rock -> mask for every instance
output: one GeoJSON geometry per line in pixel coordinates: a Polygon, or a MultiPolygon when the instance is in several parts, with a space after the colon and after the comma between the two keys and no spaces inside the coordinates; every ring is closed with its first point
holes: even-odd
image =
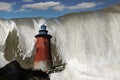
{"type": "Polygon", "coordinates": [[[21,67],[19,63],[16,61],[12,61],[12,62],[8,64],[2,68],[0,70],[0,80],[49,80],[49,75],[47,73],[40,70],[25,69],[21,67]]]}
{"type": "Polygon", "coordinates": [[[48,74],[52,73],[57,72],[63,71],[65,69],[65,65],[67,64],[63,63],[65,64],[58,65],[53,67],[53,69],[47,71],[48,74]]]}

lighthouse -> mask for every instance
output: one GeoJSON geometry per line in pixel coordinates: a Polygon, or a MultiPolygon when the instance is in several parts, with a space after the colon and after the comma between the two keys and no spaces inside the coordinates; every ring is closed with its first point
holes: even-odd
{"type": "Polygon", "coordinates": [[[52,36],[48,34],[48,30],[47,32],[46,27],[47,26],[43,25],[41,26],[41,30],[39,30],[39,34],[38,34],[35,36],[36,40],[35,48],[36,48],[35,54],[34,57],[34,69],[45,71],[46,71],[52,68],[52,62],[51,49],[50,38],[51,40],[52,36]]]}

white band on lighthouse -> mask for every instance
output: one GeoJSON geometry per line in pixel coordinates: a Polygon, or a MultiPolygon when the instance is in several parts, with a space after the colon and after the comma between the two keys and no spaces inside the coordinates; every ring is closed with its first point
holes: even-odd
{"type": "Polygon", "coordinates": [[[34,69],[39,70],[46,71],[50,69],[51,69],[51,63],[52,65],[51,61],[45,60],[47,61],[43,61],[35,62],[34,65],[34,69]]]}

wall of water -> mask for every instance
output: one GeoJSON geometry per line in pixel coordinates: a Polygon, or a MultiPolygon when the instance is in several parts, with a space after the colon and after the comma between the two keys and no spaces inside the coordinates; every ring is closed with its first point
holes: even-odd
{"type": "MultiPolygon", "coordinates": [[[[33,67],[34,56],[35,50],[35,41],[36,43],[35,35],[37,35],[41,25],[46,24],[46,20],[42,18],[28,19],[29,18],[24,19],[26,18],[22,19],[14,19],[10,20],[4,19],[0,19],[0,51],[2,60],[4,57],[4,60],[0,62],[0,67],[2,67],[8,63],[12,61],[15,60],[19,61],[22,66],[26,68],[33,67]],[[4,63],[5,60],[7,63],[4,63]]],[[[56,48],[56,45],[52,45],[54,44],[50,45],[54,48],[52,52],[54,54],[53,57],[54,65],[59,65],[57,64],[61,63],[61,59],[60,61],[56,48]]]]}
{"type": "Polygon", "coordinates": [[[34,37],[38,32],[40,25],[45,24],[48,26],[48,30],[49,32],[53,37],[51,41],[52,42],[52,46],[54,63],[56,66],[56,63],[60,61],[62,59],[63,63],[67,63],[66,67],[64,71],[58,73],[54,73],[50,75],[51,80],[119,80],[120,70],[120,36],[119,38],[120,32],[120,12],[119,8],[115,7],[103,10],[94,12],[88,12],[69,14],[61,17],[50,19],[39,18],[29,19],[14,19],[10,20],[0,19],[0,55],[1,59],[0,64],[1,67],[13,60],[15,60],[15,59],[19,61],[23,67],[32,67],[33,62],[34,50],[35,39],[34,37]]]}

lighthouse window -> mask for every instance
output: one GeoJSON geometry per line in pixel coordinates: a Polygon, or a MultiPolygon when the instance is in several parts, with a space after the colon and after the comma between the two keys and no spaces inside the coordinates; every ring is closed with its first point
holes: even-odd
{"type": "Polygon", "coordinates": [[[38,52],[38,48],[37,47],[36,52],[38,52]]]}
{"type": "Polygon", "coordinates": [[[44,42],[44,46],[47,46],[47,42],[44,42]]]}

